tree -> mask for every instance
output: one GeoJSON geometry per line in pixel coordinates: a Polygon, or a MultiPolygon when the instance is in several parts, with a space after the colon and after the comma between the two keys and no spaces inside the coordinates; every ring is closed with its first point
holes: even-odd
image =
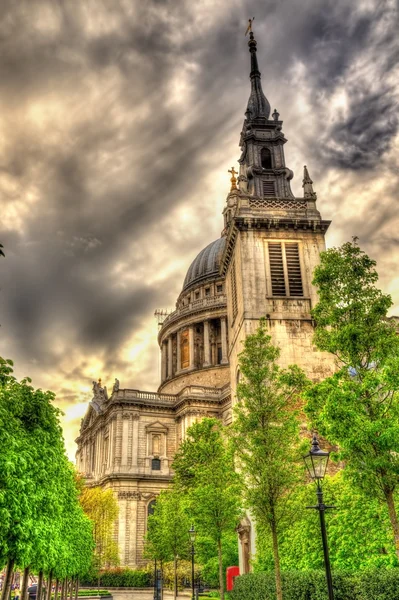
{"type": "Polygon", "coordinates": [[[91,520],[93,524],[93,533],[95,545],[95,567],[99,570],[106,567],[115,566],[119,565],[119,557],[117,544],[113,538],[114,523],[118,515],[118,505],[112,490],[104,490],[99,487],[86,488],[82,491],[80,499],[81,504],[86,514],[91,520]]]}
{"type": "Polygon", "coordinates": [[[190,524],[180,491],[173,486],[171,489],[161,492],[158,497],[155,505],[154,514],[149,517],[148,522],[148,528],[146,540],[146,555],[152,558],[163,561],[168,561],[173,560],[174,582],[174,599],[177,595],[177,574],[178,558],[188,558],[188,531],[190,524]]]}
{"type": "MultiPolygon", "coordinates": [[[[353,485],[345,476],[341,470],[336,474],[325,478],[323,487],[329,502],[338,508],[329,512],[328,528],[330,559],[334,569],[339,570],[356,572],[367,569],[386,568],[399,566],[392,537],[388,514],[377,497],[372,498],[360,490],[354,489],[353,485]]],[[[279,536],[279,545],[282,571],[307,571],[315,569],[324,570],[323,553],[320,535],[320,526],[313,511],[307,510],[307,506],[314,505],[315,491],[313,482],[295,488],[295,493],[290,495],[287,516],[279,536]]],[[[273,554],[272,543],[263,525],[257,528],[257,555],[254,567],[256,571],[269,571],[273,569],[273,554]]]]}
{"type": "Polygon", "coordinates": [[[29,377],[18,382],[13,375],[13,361],[0,358],[0,445],[2,449],[0,456],[0,516],[2,524],[0,532],[0,564],[7,564],[7,573],[2,592],[2,600],[8,598],[13,568],[17,566],[24,569],[24,581],[26,585],[29,569],[39,573],[41,582],[43,570],[51,576],[52,570],[63,568],[65,576],[75,576],[84,572],[92,558],[91,523],[85,518],[78,502],[77,492],[70,464],[66,457],[59,417],[60,411],[53,406],[54,393],[32,388],[29,377]]]}
{"type": "Polygon", "coordinates": [[[247,505],[259,524],[267,527],[271,535],[274,559],[277,599],[282,600],[282,590],[278,538],[283,525],[283,518],[289,505],[290,494],[303,477],[303,469],[300,461],[301,455],[301,447],[299,435],[299,393],[307,386],[307,380],[303,372],[296,366],[291,366],[285,371],[276,364],[280,353],[278,348],[272,345],[265,320],[261,320],[257,331],[245,339],[243,352],[239,355],[239,366],[243,379],[237,386],[237,403],[234,410],[235,417],[230,431],[233,442],[238,467],[245,480],[245,497],[247,505]]]}
{"type": "Polygon", "coordinates": [[[239,476],[235,471],[233,454],[227,440],[221,423],[215,419],[204,418],[201,422],[193,424],[187,431],[187,436],[176,455],[173,464],[176,476],[176,486],[187,494],[189,511],[192,516],[198,530],[212,539],[218,554],[220,597],[224,600],[223,543],[223,535],[234,531],[242,515],[241,504],[241,486],[239,476]]]}
{"type": "Polygon", "coordinates": [[[399,526],[395,502],[395,492],[398,488],[399,478],[399,339],[394,323],[386,317],[392,302],[390,296],[384,294],[375,286],[378,279],[375,261],[369,258],[359,247],[355,238],[352,243],[345,243],[341,248],[333,248],[321,254],[321,263],[315,270],[313,283],[318,289],[319,301],[312,313],[317,325],[314,340],[318,347],[335,355],[337,364],[337,373],[314,386],[306,394],[308,402],[306,411],[321,434],[338,447],[336,457],[344,462],[345,468],[353,483],[373,496],[378,493],[386,504],[395,542],[396,552],[399,558],[399,526]]]}

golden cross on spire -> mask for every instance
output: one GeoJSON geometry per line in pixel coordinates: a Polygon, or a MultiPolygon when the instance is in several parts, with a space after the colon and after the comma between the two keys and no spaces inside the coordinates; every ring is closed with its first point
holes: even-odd
{"type": "Polygon", "coordinates": [[[245,37],[249,32],[252,32],[252,24],[255,18],[254,16],[253,18],[248,20],[248,25],[247,29],[245,33],[245,37]]]}
{"type": "Polygon", "coordinates": [[[229,191],[237,190],[237,186],[236,184],[237,180],[235,176],[239,173],[235,171],[234,166],[227,172],[231,173],[232,177],[231,178],[231,190],[229,191]]]}

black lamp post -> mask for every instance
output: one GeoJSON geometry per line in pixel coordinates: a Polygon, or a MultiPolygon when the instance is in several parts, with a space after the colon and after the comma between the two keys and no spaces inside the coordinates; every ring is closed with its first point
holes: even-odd
{"type": "Polygon", "coordinates": [[[335,507],[325,505],[323,501],[323,494],[320,481],[321,482],[325,475],[329,458],[329,452],[321,451],[316,435],[313,435],[312,443],[310,451],[304,458],[305,464],[312,479],[317,485],[317,491],[316,491],[318,502],[316,506],[306,507],[315,509],[319,511],[324,558],[329,600],[334,600],[330,563],[326,528],[325,517],[325,510],[335,507]]]}
{"type": "Polygon", "coordinates": [[[191,548],[192,570],[192,600],[195,600],[195,585],[194,566],[194,558],[195,552],[194,545],[196,537],[196,532],[193,524],[188,532],[190,539],[191,544],[191,548]]]}

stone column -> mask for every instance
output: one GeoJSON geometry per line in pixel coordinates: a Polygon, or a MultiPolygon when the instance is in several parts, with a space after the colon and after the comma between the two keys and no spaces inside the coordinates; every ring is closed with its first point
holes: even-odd
{"type": "Polygon", "coordinates": [[[101,459],[103,448],[103,429],[98,429],[96,433],[96,448],[95,469],[95,474],[94,472],[95,478],[99,476],[101,472],[101,459]]]}
{"type": "Polygon", "coordinates": [[[118,413],[116,418],[115,425],[115,459],[114,461],[115,469],[120,467],[121,463],[122,455],[122,439],[123,433],[122,414],[118,413]]]}
{"type": "Polygon", "coordinates": [[[181,370],[181,333],[179,330],[176,335],[177,335],[177,355],[176,374],[178,374],[181,370]]]}
{"type": "Polygon", "coordinates": [[[125,412],[122,416],[122,430],[121,453],[121,464],[123,467],[127,467],[128,461],[128,442],[129,432],[130,414],[125,412]]]}
{"type": "Polygon", "coordinates": [[[173,374],[173,352],[172,337],[171,335],[168,339],[168,349],[167,370],[167,374],[168,378],[172,378],[173,374]]]}
{"type": "Polygon", "coordinates": [[[167,358],[166,351],[166,344],[162,342],[161,347],[161,382],[165,381],[166,377],[167,358]]]}
{"type": "Polygon", "coordinates": [[[133,423],[132,456],[132,464],[137,470],[138,464],[139,442],[139,413],[133,413],[132,417],[133,419],[133,423]]]}
{"type": "Polygon", "coordinates": [[[107,466],[110,471],[113,471],[114,467],[115,452],[116,440],[116,417],[112,416],[110,420],[109,429],[109,461],[107,466]]]}
{"type": "Polygon", "coordinates": [[[203,366],[206,367],[210,366],[211,362],[211,351],[210,344],[209,329],[210,325],[208,320],[204,321],[204,361],[203,366]]]}
{"type": "Polygon", "coordinates": [[[191,324],[191,326],[189,326],[189,368],[192,369],[194,368],[194,328],[191,324]]]}
{"type": "Polygon", "coordinates": [[[227,332],[226,321],[226,317],[221,317],[220,322],[221,320],[221,341],[222,355],[221,364],[223,365],[228,364],[227,345],[227,332]]]}

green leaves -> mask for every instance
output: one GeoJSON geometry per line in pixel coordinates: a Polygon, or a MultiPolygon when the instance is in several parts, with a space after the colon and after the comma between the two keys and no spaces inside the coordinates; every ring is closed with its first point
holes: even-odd
{"type": "Polygon", "coordinates": [[[12,361],[0,358],[0,445],[2,449],[0,456],[0,513],[2,526],[0,532],[0,559],[3,564],[12,558],[19,566],[31,565],[33,570],[52,570],[62,576],[79,574],[88,568],[91,560],[92,550],[91,525],[79,505],[73,469],[66,457],[59,419],[60,411],[53,406],[54,393],[34,389],[28,377],[19,382],[12,374],[12,361]]]}
{"type": "Polygon", "coordinates": [[[177,489],[182,491],[187,499],[188,510],[199,532],[211,539],[219,552],[219,583],[222,597],[223,595],[223,537],[229,533],[233,533],[242,516],[241,501],[241,484],[239,475],[235,471],[233,452],[226,438],[224,428],[218,420],[206,418],[200,422],[193,425],[188,429],[186,438],[175,457],[173,464],[176,476],[176,483],[177,489]]]}
{"type": "Polygon", "coordinates": [[[319,301],[312,314],[316,321],[315,343],[321,349],[334,353],[337,358],[337,372],[332,376],[306,390],[307,405],[306,410],[313,424],[325,438],[338,447],[336,457],[344,462],[346,471],[356,486],[371,495],[377,494],[387,503],[399,558],[399,525],[396,513],[393,495],[399,484],[399,338],[394,323],[387,318],[387,312],[392,303],[390,297],[382,293],[375,285],[378,278],[374,262],[354,242],[329,250],[321,255],[321,262],[315,271],[314,282],[318,289],[319,301]]]}

